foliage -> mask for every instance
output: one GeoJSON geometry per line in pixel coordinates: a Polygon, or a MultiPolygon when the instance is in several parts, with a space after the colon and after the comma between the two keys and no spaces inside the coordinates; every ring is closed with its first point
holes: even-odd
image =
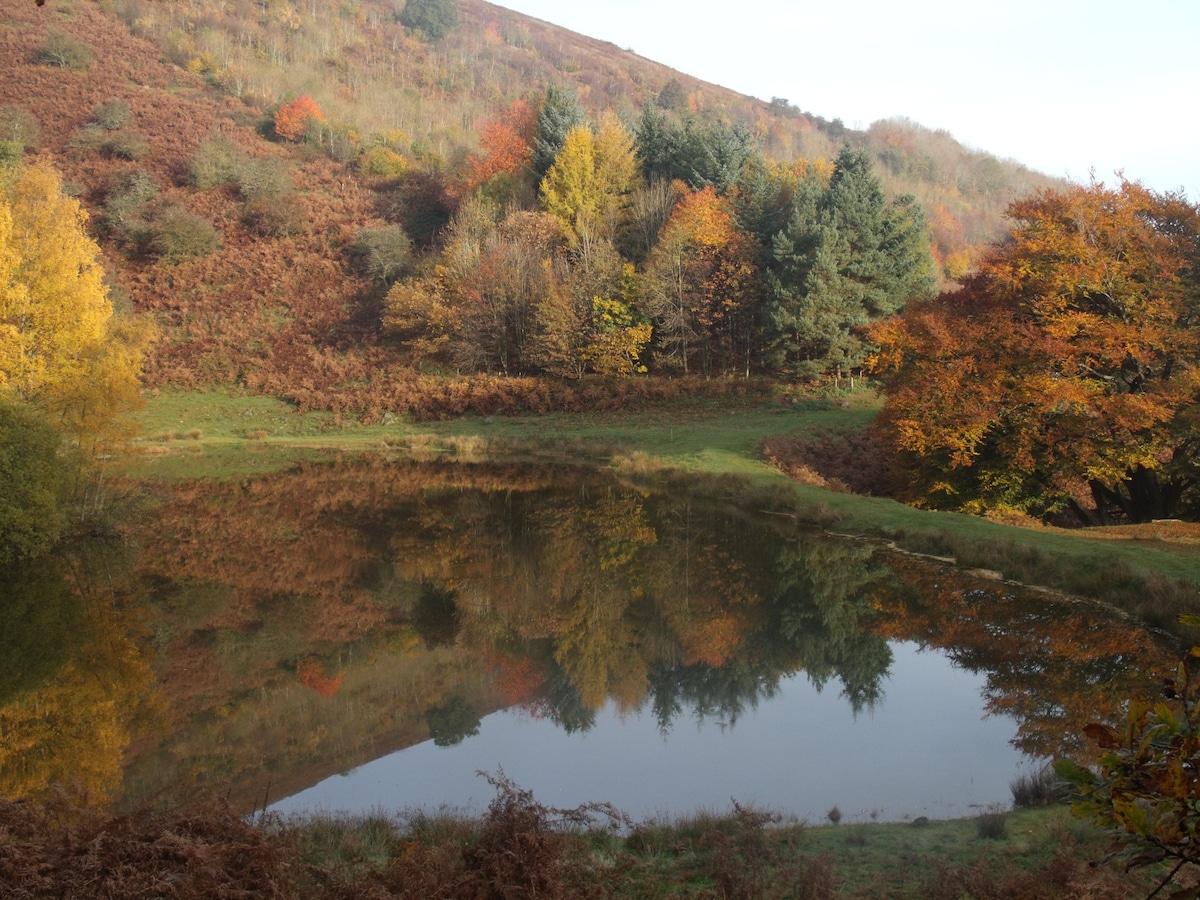
{"type": "Polygon", "coordinates": [[[869,349],[863,338],[863,329],[871,323],[895,314],[909,301],[925,298],[933,288],[932,265],[923,215],[910,196],[887,202],[866,154],[846,146],[839,155],[827,189],[811,178],[801,183],[788,227],[776,235],[771,249],[775,267],[770,276],[771,299],[766,312],[768,349],[777,368],[806,377],[833,369],[854,371],[865,361],[869,349]]]}
{"type": "Polygon", "coordinates": [[[420,31],[430,40],[437,41],[445,37],[458,23],[458,12],[454,0],[405,0],[405,4],[400,16],[400,22],[407,27],[420,31]]]}
{"type": "Polygon", "coordinates": [[[308,133],[311,123],[320,123],[325,121],[325,116],[320,107],[310,95],[305,94],[279,107],[274,118],[274,127],[276,134],[289,141],[295,142],[304,139],[308,133]]]}
{"type": "Polygon", "coordinates": [[[875,362],[889,396],[880,421],[908,472],[914,495],[927,503],[976,509],[1006,506],[1041,515],[1070,507],[1084,522],[1120,520],[1139,522],[1189,513],[1197,434],[1193,406],[1200,387],[1196,335],[1198,210],[1178,196],[1157,194],[1127,181],[1114,191],[1096,182],[1062,191],[1041,193],[1012,205],[1013,240],[992,250],[962,288],[913,307],[873,331],[872,337],[882,348],[875,362]]]}
{"type": "Polygon", "coordinates": [[[146,205],[158,196],[158,186],[145,169],[134,169],[120,176],[106,193],[100,223],[105,232],[117,239],[137,242],[144,239],[146,225],[144,218],[146,205]]]}
{"type": "Polygon", "coordinates": [[[659,352],[676,364],[685,374],[695,369],[708,374],[713,371],[734,371],[750,365],[749,357],[756,342],[752,311],[760,293],[752,245],[737,227],[729,204],[710,187],[694,193],[685,193],[663,229],[646,265],[639,302],[643,311],[655,322],[659,352]]]}
{"type": "Polygon", "coordinates": [[[402,225],[397,224],[379,228],[364,228],[358,233],[352,246],[352,252],[360,261],[367,274],[374,280],[384,286],[389,286],[406,273],[412,263],[412,243],[402,225]]]}
{"type": "Polygon", "coordinates": [[[566,143],[568,135],[574,130],[586,125],[586,116],[575,90],[552,83],[547,89],[536,119],[536,137],[533,144],[532,166],[538,179],[543,178],[558,157],[566,143]]]}
{"type": "Polygon", "coordinates": [[[479,712],[470,702],[460,695],[452,694],[426,710],[425,721],[435,745],[443,747],[456,745],[467,738],[478,734],[480,722],[479,712]]]}
{"type": "Polygon", "coordinates": [[[560,218],[568,227],[577,228],[597,218],[598,214],[595,180],[596,168],[593,138],[590,129],[585,126],[579,126],[569,131],[558,154],[542,179],[539,190],[545,211],[560,218]]]}
{"type": "Polygon", "coordinates": [[[689,114],[677,118],[646,104],[636,127],[636,143],[637,153],[646,179],[682,180],[695,190],[711,187],[721,194],[727,193],[738,181],[755,148],[755,138],[744,124],[718,120],[704,122],[689,114]]]}
{"type": "Polygon", "coordinates": [[[200,190],[209,190],[221,185],[237,181],[238,173],[246,161],[243,153],[225,136],[218,134],[207,137],[199,146],[189,164],[189,176],[191,184],[200,190]]]}
{"type": "MultiPolygon", "coordinates": [[[[61,434],[32,409],[6,401],[0,392],[0,567],[23,558],[35,556],[49,548],[57,538],[64,521],[63,501],[66,487],[64,465],[59,458],[61,434]]],[[[6,592],[14,587],[9,583],[6,592]]]]}
{"type": "Polygon", "coordinates": [[[486,122],[480,129],[480,152],[469,156],[465,187],[467,191],[473,191],[502,176],[514,181],[521,181],[533,160],[533,145],[536,117],[528,101],[522,98],[514,102],[497,117],[486,122]]]}
{"type": "Polygon", "coordinates": [[[208,221],[193,213],[181,203],[168,203],[156,212],[148,228],[148,249],[164,263],[177,264],[215,252],[221,245],[219,233],[208,221]]]}
{"type": "Polygon", "coordinates": [[[87,70],[93,62],[94,54],[90,47],[63,31],[51,31],[37,50],[36,59],[43,64],[78,71],[87,70]]]}
{"type": "MultiPolygon", "coordinates": [[[[1200,793],[1195,772],[1200,759],[1200,647],[1193,647],[1181,662],[1174,677],[1164,680],[1161,701],[1140,697],[1129,699],[1126,721],[1120,729],[1099,721],[1089,724],[1083,731],[1101,752],[1094,767],[1085,767],[1067,758],[1055,761],[1055,771],[1077,789],[1079,797],[1071,803],[1074,816],[1092,821],[1111,835],[1114,844],[1102,863],[1121,862],[1127,870],[1168,860],[1176,864],[1164,884],[1185,865],[1200,865],[1200,793]]],[[[1200,627],[1200,615],[1180,616],[1181,624],[1200,627]]]]}
{"type": "Polygon", "coordinates": [[[149,152],[150,148],[144,136],[137,132],[131,131],[117,131],[104,142],[104,149],[115,158],[132,161],[138,161],[144,158],[149,152]]]}
{"type": "Polygon", "coordinates": [[[108,131],[116,131],[125,127],[129,122],[131,115],[131,110],[127,101],[120,99],[112,99],[104,102],[93,108],[90,121],[93,125],[108,131]]]}
{"type": "Polygon", "coordinates": [[[24,152],[28,148],[37,146],[40,138],[40,125],[36,117],[24,107],[12,105],[0,106],[0,165],[10,165],[20,163],[24,152]]]}
{"type": "Polygon", "coordinates": [[[63,196],[54,171],[38,167],[19,170],[0,185],[0,400],[28,404],[57,425],[83,465],[70,489],[82,518],[102,505],[104,460],[130,436],[124,414],[140,405],[138,381],[146,348],[152,339],[150,328],[139,321],[113,317],[95,242],[84,231],[84,216],[76,200],[63,196]]]}
{"type": "Polygon", "coordinates": [[[26,168],[0,183],[0,393],[52,409],[57,399],[89,377],[87,356],[103,342],[105,327],[112,311],[106,295],[98,248],[83,229],[85,217],[77,201],[62,196],[57,176],[47,168],[26,168]]]}

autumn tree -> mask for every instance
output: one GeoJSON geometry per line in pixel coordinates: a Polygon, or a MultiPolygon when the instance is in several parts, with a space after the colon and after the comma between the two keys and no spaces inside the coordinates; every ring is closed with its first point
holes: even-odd
{"type": "Polygon", "coordinates": [[[486,122],[480,129],[480,150],[468,158],[464,188],[468,193],[487,186],[491,194],[516,195],[533,160],[533,143],[536,121],[534,113],[527,100],[520,99],[507,108],[498,118],[486,122]]]}
{"type": "Polygon", "coordinates": [[[595,147],[591,130],[585,126],[574,127],[566,136],[562,148],[542,179],[540,189],[543,208],[573,229],[586,228],[598,218],[598,191],[596,181],[595,147]]]}
{"type": "Polygon", "coordinates": [[[307,134],[311,124],[324,122],[326,118],[320,107],[312,97],[306,94],[282,105],[276,113],[274,123],[276,133],[284,139],[295,142],[304,139],[307,134]]]}
{"type": "Polygon", "coordinates": [[[757,275],[752,244],[736,226],[730,205],[710,187],[685,196],[674,210],[645,266],[640,307],[655,322],[656,340],[663,358],[687,373],[697,368],[707,374],[717,367],[731,372],[748,366],[754,342],[754,319],[757,297],[757,275]]]}
{"type": "Polygon", "coordinates": [[[562,220],[582,240],[595,236],[610,242],[616,241],[625,222],[631,198],[641,179],[633,149],[632,138],[612,112],[605,114],[596,133],[582,125],[569,132],[558,155],[541,182],[540,193],[544,209],[562,220]]]}
{"type": "Polygon", "coordinates": [[[804,376],[857,369],[865,361],[870,346],[864,339],[864,326],[897,313],[909,301],[926,297],[933,289],[932,260],[923,214],[912,197],[903,196],[887,203],[867,155],[846,145],[839,154],[827,189],[811,176],[800,183],[793,201],[793,212],[787,228],[775,236],[772,249],[774,264],[769,280],[770,294],[765,316],[769,361],[775,369],[804,376]]]}
{"type": "Polygon", "coordinates": [[[548,345],[535,339],[553,321],[555,328],[574,328],[571,310],[561,305],[567,239],[561,221],[546,213],[516,211],[496,223],[494,207],[478,199],[463,205],[448,230],[446,248],[443,255],[442,299],[448,308],[450,328],[444,352],[457,367],[471,371],[523,374],[539,370],[545,362],[537,350],[548,345]]]}
{"type": "Polygon", "coordinates": [[[929,504],[973,509],[1011,507],[1039,515],[1070,507],[1084,522],[1139,521],[1197,512],[1195,466],[1200,430],[1194,404],[1200,392],[1196,319],[1200,306],[1197,260],[1200,212],[1180,196],[1156,193],[1127,181],[1114,190],[1094,181],[1059,192],[1041,192],[1011,205],[1012,240],[993,247],[963,287],[911,308],[871,333],[881,349],[875,362],[889,396],[880,422],[910,477],[914,497],[929,504]]]}
{"type": "Polygon", "coordinates": [[[146,327],[131,319],[114,317],[104,281],[97,244],[84,231],[85,216],[77,201],[62,194],[56,174],[46,167],[21,169],[0,184],[0,400],[30,406],[62,430],[97,473],[101,461],[127,433],[121,414],[139,403],[138,382],[144,350],[151,336],[146,327]]]}

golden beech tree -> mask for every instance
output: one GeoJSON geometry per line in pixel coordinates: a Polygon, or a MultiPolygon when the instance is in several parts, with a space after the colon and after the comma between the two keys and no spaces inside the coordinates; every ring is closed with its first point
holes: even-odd
{"type": "Polygon", "coordinates": [[[894,444],[918,500],[976,510],[1006,506],[1041,515],[1069,507],[1085,522],[1140,521],[1198,511],[1193,492],[1200,430],[1196,401],[1200,394],[1200,280],[1197,276],[1200,211],[1179,196],[1157,194],[1129,181],[1114,190],[1096,182],[1058,192],[1044,192],[1011,205],[1012,240],[993,248],[960,289],[916,305],[871,331],[880,349],[873,366],[883,377],[887,398],[880,425],[894,444]]]}
{"type": "Polygon", "coordinates": [[[281,106],[276,113],[274,125],[277,134],[289,141],[299,141],[305,137],[310,122],[323,123],[326,118],[320,107],[310,95],[303,95],[281,106]]]}

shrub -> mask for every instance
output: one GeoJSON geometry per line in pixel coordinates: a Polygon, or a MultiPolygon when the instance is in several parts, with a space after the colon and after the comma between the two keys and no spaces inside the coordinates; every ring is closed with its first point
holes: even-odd
{"type": "Polygon", "coordinates": [[[1067,798],[1064,784],[1057,776],[1051,766],[1046,766],[1034,772],[1020,774],[1010,781],[1010,788],[1013,798],[1013,808],[1035,808],[1049,806],[1062,802],[1067,798]]]}
{"type": "Polygon", "coordinates": [[[976,827],[978,838],[986,840],[999,840],[1007,836],[1007,812],[997,804],[992,804],[976,818],[976,827]]]}
{"type": "Polygon", "coordinates": [[[359,171],[366,176],[381,178],[397,178],[404,174],[407,169],[407,162],[404,157],[389,147],[378,145],[361,152],[357,161],[359,171]]]}
{"type": "Polygon", "coordinates": [[[35,58],[39,63],[75,70],[87,70],[95,56],[89,47],[63,32],[54,31],[49,33],[35,53],[35,58]]]}
{"type": "Polygon", "coordinates": [[[0,141],[14,146],[18,157],[26,148],[35,147],[40,139],[40,126],[36,117],[23,107],[17,106],[0,106],[0,141]]]}
{"type": "Polygon", "coordinates": [[[208,190],[218,186],[236,181],[240,167],[245,163],[244,155],[223,135],[214,135],[201,143],[189,166],[189,179],[192,185],[201,190],[208,190]]]}
{"type": "Polygon", "coordinates": [[[131,117],[131,110],[129,105],[126,101],[119,99],[113,99],[100,104],[93,109],[90,124],[108,131],[116,131],[122,129],[129,121],[131,117]]]}
{"type": "Polygon", "coordinates": [[[88,124],[72,134],[68,144],[72,149],[91,151],[99,151],[113,157],[133,161],[138,161],[145,157],[150,149],[143,135],[137,132],[127,131],[108,132],[94,124],[88,124]]]}
{"type": "Polygon", "coordinates": [[[150,149],[145,139],[140,133],[131,131],[120,131],[115,133],[104,143],[104,148],[111,156],[131,161],[139,161],[147,155],[150,149]]]}
{"type": "Polygon", "coordinates": [[[108,189],[100,222],[103,229],[113,236],[132,236],[131,231],[141,225],[140,214],[146,204],[155,198],[159,189],[149,174],[143,169],[137,169],[125,175],[108,189]]]}
{"type": "Polygon", "coordinates": [[[412,242],[402,226],[397,224],[381,228],[365,228],[360,230],[352,246],[352,252],[367,275],[377,282],[386,286],[390,285],[407,272],[412,262],[412,242]]]}
{"type": "Polygon", "coordinates": [[[9,140],[0,140],[0,166],[12,166],[19,165],[23,160],[24,146],[17,142],[9,140]]]}
{"type": "Polygon", "coordinates": [[[167,263],[177,263],[213,252],[220,247],[219,234],[209,222],[192,213],[180,204],[170,204],[159,211],[149,228],[149,251],[167,263]]]}
{"type": "Polygon", "coordinates": [[[253,159],[243,158],[234,165],[233,179],[237,184],[241,198],[251,203],[274,200],[294,190],[290,177],[287,161],[275,158],[263,159],[253,159]]]}

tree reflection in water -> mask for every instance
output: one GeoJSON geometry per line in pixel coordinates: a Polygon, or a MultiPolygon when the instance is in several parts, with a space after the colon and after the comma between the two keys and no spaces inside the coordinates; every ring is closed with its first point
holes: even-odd
{"type": "MultiPolygon", "coordinates": [[[[728,486],[627,479],[589,469],[365,460],[318,464],[234,482],[197,481],[155,487],[163,501],[153,521],[129,531],[136,554],[129,580],[157,652],[153,670],[170,725],[162,739],[132,745],[124,775],[124,803],[215,789],[249,808],[261,799],[265,776],[279,795],[427,737],[454,744],[492,710],[516,705],[569,731],[587,731],[608,701],[625,713],[649,709],[664,732],[684,715],[730,725],[776,692],[781,679],[802,672],[819,689],[835,681],[855,713],[882,703],[892,654],[887,641],[901,639],[943,648],[963,667],[987,673],[987,708],[1017,718],[1021,749],[1048,756],[1087,720],[1112,718],[1122,698],[1150,681],[1171,655],[1144,632],[1096,607],[1059,602],[891,552],[869,542],[827,537],[728,497],[728,486]]],[[[89,627],[62,629],[71,616],[41,616],[76,589],[48,587],[33,568],[23,576],[42,599],[5,599],[40,637],[5,637],[6,648],[18,658],[43,650],[41,667],[5,662],[28,676],[9,685],[0,712],[9,773],[20,749],[37,743],[35,719],[19,711],[44,699],[46,672],[63,673],[54,700],[114,760],[130,745],[127,722],[107,737],[87,718],[97,709],[131,708],[146,690],[148,642],[136,640],[122,616],[81,612],[89,627]]],[[[65,773],[23,774],[28,791],[65,773]]]]}

